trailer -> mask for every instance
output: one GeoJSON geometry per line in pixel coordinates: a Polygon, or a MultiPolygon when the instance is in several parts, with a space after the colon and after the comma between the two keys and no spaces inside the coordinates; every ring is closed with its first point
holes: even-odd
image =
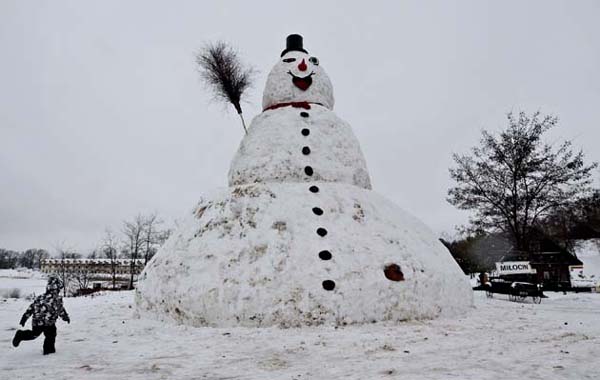
{"type": "Polygon", "coordinates": [[[515,302],[520,301],[524,301],[527,297],[531,297],[533,302],[537,304],[541,303],[541,299],[546,297],[543,294],[542,285],[529,282],[515,281],[511,281],[500,278],[491,278],[484,286],[487,298],[492,298],[494,294],[504,294],[508,295],[509,300],[515,302]]]}

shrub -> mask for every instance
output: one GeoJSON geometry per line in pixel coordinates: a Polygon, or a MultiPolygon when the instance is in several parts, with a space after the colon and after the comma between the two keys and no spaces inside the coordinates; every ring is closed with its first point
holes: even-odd
{"type": "Polygon", "coordinates": [[[2,298],[14,298],[16,299],[21,298],[21,290],[18,288],[14,288],[10,289],[6,289],[1,292],[2,298]]]}

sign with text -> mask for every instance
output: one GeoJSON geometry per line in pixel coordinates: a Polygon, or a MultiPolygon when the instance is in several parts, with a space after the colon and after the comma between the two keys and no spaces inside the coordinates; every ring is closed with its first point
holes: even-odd
{"type": "Polygon", "coordinates": [[[535,273],[528,261],[512,261],[508,262],[496,262],[496,268],[499,275],[516,274],[526,274],[535,273]]]}

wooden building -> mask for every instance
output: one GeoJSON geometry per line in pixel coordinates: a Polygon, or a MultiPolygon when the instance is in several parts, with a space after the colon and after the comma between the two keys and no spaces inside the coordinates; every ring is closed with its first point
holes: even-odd
{"type": "Polygon", "coordinates": [[[530,259],[531,266],[536,269],[538,282],[544,284],[546,289],[554,289],[559,290],[571,287],[570,268],[573,266],[583,266],[583,263],[578,258],[566,251],[561,251],[557,252],[541,252],[531,254],[530,259]]]}
{"type": "Polygon", "coordinates": [[[567,252],[541,252],[526,254],[519,254],[514,252],[503,258],[502,261],[511,262],[528,261],[536,273],[528,275],[507,275],[506,277],[514,281],[522,281],[539,283],[543,285],[545,290],[565,290],[571,288],[571,276],[570,274],[572,266],[581,266],[584,264],[573,255],[567,252]]]}
{"type": "Polygon", "coordinates": [[[520,275],[507,275],[511,280],[535,282],[541,284],[548,290],[563,290],[571,287],[570,276],[570,269],[574,266],[582,266],[583,264],[576,256],[540,231],[535,231],[531,239],[530,252],[517,251],[514,247],[508,235],[500,234],[490,234],[479,237],[472,242],[469,248],[471,256],[478,258],[482,265],[490,270],[495,269],[495,262],[517,262],[528,261],[536,274],[520,275]]]}

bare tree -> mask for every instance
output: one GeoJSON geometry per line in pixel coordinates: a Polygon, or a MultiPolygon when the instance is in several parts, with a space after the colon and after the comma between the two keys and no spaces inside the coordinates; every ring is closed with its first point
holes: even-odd
{"type": "Polygon", "coordinates": [[[17,266],[19,259],[19,253],[16,251],[9,250],[1,248],[0,249],[0,269],[13,269],[17,266]]]}
{"type": "Polygon", "coordinates": [[[518,115],[508,113],[508,127],[496,136],[486,131],[482,132],[481,145],[473,148],[470,155],[453,155],[456,167],[450,169],[450,176],[457,184],[448,190],[448,201],[460,209],[473,210],[477,213],[471,220],[473,228],[481,231],[498,230],[508,233],[513,239],[517,250],[529,251],[531,234],[536,224],[552,210],[586,195],[590,192],[591,172],[598,164],[585,165],[583,152],[572,152],[570,140],[556,146],[542,142],[542,135],[557,124],[557,118],[552,116],[541,116],[538,112],[529,117],[522,112],[518,115]]]}
{"type": "Polygon", "coordinates": [[[153,256],[156,251],[155,245],[158,243],[158,236],[159,232],[156,228],[163,222],[158,219],[156,214],[154,213],[145,218],[145,222],[143,234],[144,244],[144,266],[146,265],[149,259],[153,256]]]}
{"type": "Polygon", "coordinates": [[[88,265],[83,265],[71,274],[72,278],[75,282],[80,293],[88,288],[91,280],[92,274],[88,265]]]}
{"type": "Polygon", "coordinates": [[[66,260],[71,259],[79,258],[81,256],[63,242],[55,244],[56,255],[59,260],[59,270],[57,274],[59,277],[63,285],[63,296],[66,297],[67,295],[67,289],[68,289],[73,277],[71,271],[67,269],[66,260]]]}
{"type": "Polygon", "coordinates": [[[159,247],[161,247],[171,235],[173,231],[171,228],[165,228],[167,229],[160,230],[157,237],[157,243],[159,247]]]}
{"type": "Polygon", "coordinates": [[[160,228],[163,223],[163,220],[159,219],[155,213],[145,216],[145,222],[143,236],[144,242],[144,267],[150,259],[155,255],[159,247],[167,240],[171,233],[171,229],[162,229],[160,228]]]}
{"type": "Polygon", "coordinates": [[[107,228],[105,231],[105,233],[102,244],[102,251],[105,257],[109,259],[110,265],[112,284],[113,291],[116,287],[116,274],[118,263],[118,245],[119,243],[117,238],[111,230],[107,228]]]}
{"type": "Polygon", "coordinates": [[[49,254],[46,250],[42,249],[35,249],[34,260],[34,268],[41,269],[42,260],[47,259],[51,256],[49,254]]]}
{"type": "Polygon", "coordinates": [[[544,220],[543,227],[546,233],[556,238],[568,249],[574,248],[577,240],[600,238],[600,189],[595,189],[590,196],[582,198],[556,209],[544,220]]]}
{"type": "Polygon", "coordinates": [[[48,252],[42,249],[38,249],[34,248],[35,249],[28,249],[19,255],[19,265],[25,267],[32,269],[41,269],[41,260],[49,257],[48,252]]]}
{"type": "Polygon", "coordinates": [[[18,263],[20,267],[23,267],[32,269],[34,268],[35,256],[35,252],[33,249],[29,249],[25,251],[20,253],[19,256],[18,263]]]}
{"type": "Polygon", "coordinates": [[[87,258],[90,259],[95,259],[101,257],[101,251],[96,248],[95,248],[88,253],[87,258]]]}
{"type": "Polygon", "coordinates": [[[137,261],[141,254],[144,242],[143,236],[146,222],[144,217],[139,213],[132,221],[125,221],[123,224],[123,232],[125,236],[125,249],[131,260],[130,267],[130,279],[129,288],[133,290],[134,276],[136,272],[137,261]]]}

